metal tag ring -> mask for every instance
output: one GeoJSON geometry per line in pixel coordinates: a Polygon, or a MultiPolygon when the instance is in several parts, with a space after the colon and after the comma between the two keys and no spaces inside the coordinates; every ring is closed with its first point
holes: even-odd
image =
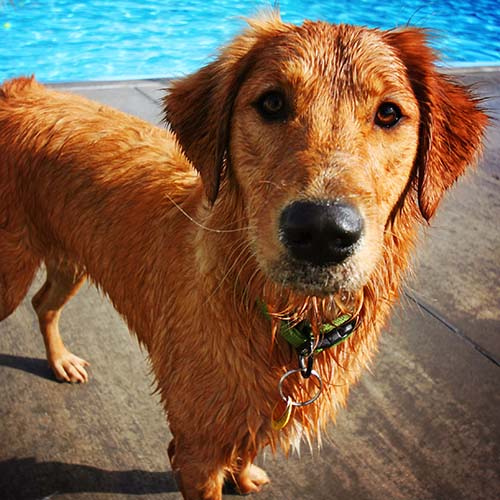
{"type": "Polygon", "coordinates": [[[323,387],[323,382],[320,375],[316,370],[312,370],[310,376],[316,378],[319,383],[318,391],[311,399],[301,402],[292,401],[290,396],[286,396],[283,392],[283,384],[286,379],[290,376],[297,373],[301,373],[301,369],[294,369],[285,373],[281,378],[278,386],[280,395],[282,399],[286,402],[291,401],[292,406],[298,407],[302,407],[310,405],[318,399],[322,391],[323,387]]]}

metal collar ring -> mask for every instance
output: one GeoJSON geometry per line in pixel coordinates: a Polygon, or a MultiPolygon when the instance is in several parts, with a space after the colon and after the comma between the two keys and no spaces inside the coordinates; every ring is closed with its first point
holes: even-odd
{"type": "Polygon", "coordinates": [[[283,385],[286,379],[290,376],[297,373],[301,373],[301,369],[294,369],[286,372],[281,378],[278,385],[279,390],[281,398],[286,402],[291,401],[292,406],[299,407],[303,407],[311,404],[316,401],[319,397],[322,391],[323,387],[323,382],[320,375],[316,370],[312,370],[310,376],[316,378],[319,384],[317,393],[313,397],[308,400],[301,402],[291,400],[291,397],[285,395],[283,391],[283,385]]]}

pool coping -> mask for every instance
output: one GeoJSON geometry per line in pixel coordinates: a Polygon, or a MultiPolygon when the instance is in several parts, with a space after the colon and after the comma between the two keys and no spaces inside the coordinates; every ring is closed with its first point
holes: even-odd
{"type": "Polygon", "coordinates": [[[500,73],[500,63],[497,65],[488,65],[472,66],[474,65],[468,66],[450,66],[442,67],[443,72],[453,74],[487,73],[493,73],[497,72],[500,73]]]}
{"type": "Polygon", "coordinates": [[[75,90],[79,88],[90,90],[94,88],[98,89],[124,87],[137,86],[159,88],[159,86],[167,86],[169,82],[173,79],[166,77],[164,78],[152,78],[124,80],[101,80],[79,81],[55,82],[40,82],[45,85],[56,88],[59,87],[70,87],[75,90]]]}
{"type": "MultiPolygon", "coordinates": [[[[151,77],[149,78],[105,80],[72,81],[54,82],[41,82],[50,87],[70,87],[75,90],[79,88],[89,89],[96,88],[100,89],[132,86],[136,85],[145,86],[156,88],[167,85],[175,77],[151,77]]],[[[500,77],[500,64],[496,65],[472,66],[438,66],[439,70],[445,73],[455,75],[481,73],[498,73],[500,77]]]]}

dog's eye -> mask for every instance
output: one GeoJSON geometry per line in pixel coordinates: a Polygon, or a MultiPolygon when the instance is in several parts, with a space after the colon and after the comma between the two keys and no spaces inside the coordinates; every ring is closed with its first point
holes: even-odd
{"type": "Polygon", "coordinates": [[[261,116],[268,121],[285,121],[288,115],[288,109],[285,97],[280,91],[269,91],[264,94],[256,101],[254,105],[261,116]]]}
{"type": "Polygon", "coordinates": [[[402,113],[400,109],[396,104],[389,102],[383,102],[379,107],[376,114],[375,119],[375,124],[380,127],[385,128],[392,128],[399,122],[402,117],[402,113]]]}

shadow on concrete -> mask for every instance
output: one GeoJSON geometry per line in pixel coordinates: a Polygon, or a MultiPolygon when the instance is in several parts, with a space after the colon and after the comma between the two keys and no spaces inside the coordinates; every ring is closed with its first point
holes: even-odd
{"type": "Polygon", "coordinates": [[[26,357],[7,354],[0,353],[0,366],[4,366],[26,372],[37,376],[57,383],[57,381],[49,367],[46,359],[26,357]]]}
{"type": "Polygon", "coordinates": [[[101,493],[137,495],[166,493],[178,491],[174,476],[171,471],[161,471],[156,472],[139,470],[106,470],[86,465],[57,462],[39,462],[32,458],[15,458],[0,462],[0,491],[2,491],[2,499],[7,500],[21,499],[30,500],[49,498],[71,493],[101,493]]]}

